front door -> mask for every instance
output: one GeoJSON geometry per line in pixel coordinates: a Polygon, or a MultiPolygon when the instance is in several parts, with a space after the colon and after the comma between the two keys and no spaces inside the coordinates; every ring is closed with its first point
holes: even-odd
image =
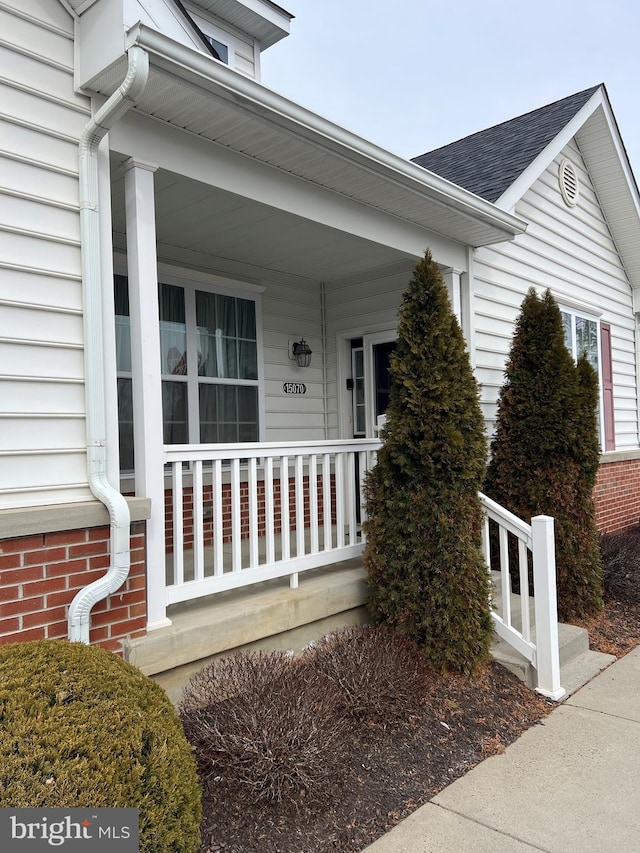
{"type": "Polygon", "coordinates": [[[389,368],[391,355],[396,345],[395,332],[391,330],[367,335],[351,341],[351,378],[353,433],[355,438],[375,437],[389,402],[390,386],[389,368]]]}

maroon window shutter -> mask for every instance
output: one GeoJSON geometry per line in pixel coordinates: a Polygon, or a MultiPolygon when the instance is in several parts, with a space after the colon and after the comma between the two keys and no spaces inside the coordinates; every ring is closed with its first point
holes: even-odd
{"type": "Polygon", "coordinates": [[[615,434],[612,365],[611,340],[611,329],[610,324],[601,323],[601,337],[602,371],[604,419],[605,437],[605,451],[610,451],[615,449],[615,434]]]}

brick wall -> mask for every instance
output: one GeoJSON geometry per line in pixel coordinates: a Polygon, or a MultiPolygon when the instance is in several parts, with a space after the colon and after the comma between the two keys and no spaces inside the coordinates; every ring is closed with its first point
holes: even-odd
{"type": "Polygon", "coordinates": [[[600,464],[595,492],[595,499],[598,529],[602,532],[617,532],[640,523],[640,459],[629,459],[600,464]]]}
{"type": "MultiPolygon", "coordinates": [[[[267,497],[264,481],[257,481],[258,536],[266,535],[266,504],[268,498],[273,505],[274,517],[274,533],[278,534],[282,531],[281,488],[281,480],[273,480],[273,493],[267,497]]],[[[183,538],[185,550],[192,548],[194,540],[193,511],[193,488],[185,487],[183,494],[183,538]]],[[[213,514],[213,492],[211,484],[203,487],[204,533],[204,544],[206,548],[213,544],[215,526],[213,514]]],[[[222,485],[221,507],[222,511],[222,533],[223,543],[232,542],[232,498],[231,485],[227,483],[222,485]]],[[[250,535],[249,494],[249,484],[243,481],[240,485],[240,518],[241,538],[246,539],[250,535]]],[[[167,553],[173,553],[173,495],[171,490],[165,490],[165,540],[167,553]]],[[[296,529],[296,487],[295,478],[289,478],[289,526],[292,531],[296,529]]],[[[305,476],[303,482],[304,527],[309,528],[311,516],[309,478],[305,476]]],[[[322,476],[317,477],[318,523],[323,524],[323,491],[322,476]]],[[[334,519],[336,502],[335,487],[335,478],[331,476],[331,512],[334,519]]]]}
{"type": "MultiPolygon", "coordinates": [[[[66,637],[68,605],[81,588],[104,575],[109,565],[109,526],[47,533],[0,541],[0,643],[66,637]]],[[[112,651],[120,652],[120,639],[144,635],[146,621],[145,522],[135,522],[131,528],[131,570],[128,580],[118,591],[92,608],[90,641],[112,651]]]]}

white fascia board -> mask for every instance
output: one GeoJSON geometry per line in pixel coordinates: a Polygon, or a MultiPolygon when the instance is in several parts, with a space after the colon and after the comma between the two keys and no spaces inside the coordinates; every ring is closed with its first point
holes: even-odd
{"type": "Polygon", "coordinates": [[[126,38],[126,49],[136,45],[148,51],[152,62],[181,78],[201,86],[207,80],[207,88],[236,103],[242,102],[245,107],[267,118],[295,135],[306,138],[347,158],[381,177],[420,195],[432,198],[476,222],[481,222],[501,231],[504,239],[511,239],[526,230],[526,223],[518,217],[499,209],[495,205],[444,179],[360,137],[257,83],[164,36],[160,33],[139,23],[128,31],[126,38]]]}
{"type": "Polygon", "coordinates": [[[605,104],[605,99],[602,87],[600,87],[574,117],[552,141],[542,151],[503,194],[494,202],[500,209],[511,212],[523,196],[543,173],[554,159],[567,145],[597,108],[605,104]]]}

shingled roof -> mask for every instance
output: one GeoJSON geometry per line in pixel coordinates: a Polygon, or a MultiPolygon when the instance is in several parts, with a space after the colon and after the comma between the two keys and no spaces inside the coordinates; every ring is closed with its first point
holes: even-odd
{"type": "Polygon", "coordinates": [[[499,198],[568,123],[600,87],[595,86],[535,110],[414,158],[413,162],[493,203],[499,198]]]}

